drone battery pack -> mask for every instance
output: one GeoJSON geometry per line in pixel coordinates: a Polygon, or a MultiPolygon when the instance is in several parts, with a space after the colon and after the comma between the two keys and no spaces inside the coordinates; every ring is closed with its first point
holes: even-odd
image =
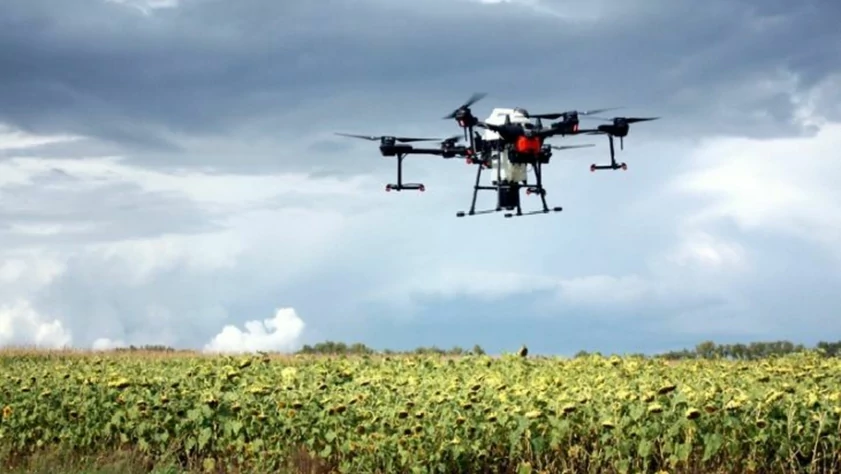
{"type": "Polygon", "coordinates": [[[510,187],[501,187],[498,191],[498,207],[505,209],[515,209],[519,204],[519,197],[520,199],[519,187],[514,186],[510,187]]]}

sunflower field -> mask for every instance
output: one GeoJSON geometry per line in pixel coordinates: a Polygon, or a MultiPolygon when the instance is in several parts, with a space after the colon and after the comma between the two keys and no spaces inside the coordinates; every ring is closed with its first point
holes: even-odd
{"type": "Polygon", "coordinates": [[[242,472],[447,473],[509,472],[514,473],[841,472],[841,360],[805,353],[753,362],[695,360],[673,363],[655,359],[592,356],[571,359],[474,356],[318,357],[236,356],[15,353],[0,357],[0,463],[8,465],[49,450],[92,456],[127,449],[141,454],[150,464],[169,463],[187,471],[242,472]]]}

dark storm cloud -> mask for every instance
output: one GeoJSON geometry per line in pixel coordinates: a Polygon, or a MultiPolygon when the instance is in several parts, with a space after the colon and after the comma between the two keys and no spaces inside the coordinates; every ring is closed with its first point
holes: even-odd
{"type": "MultiPolygon", "coordinates": [[[[533,110],[629,106],[627,113],[667,115],[657,132],[704,133],[729,131],[752,135],[783,134],[794,112],[786,94],[743,89],[786,67],[796,72],[805,88],[837,69],[835,57],[841,42],[837,2],[830,0],[784,2],[776,0],[688,2],[640,2],[620,18],[578,23],[539,14],[522,5],[438,1],[423,3],[368,1],[275,2],[259,0],[189,1],[146,17],[125,6],[95,1],[80,3],[43,0],[5,0],[0,9],[0,118],[31,131],[85,134],[145,152],[141,159],[152,165],[210,165],[243,169],[308,168],[311,154],[330,155],[330,148],[349,147],[334,139],[287,144],[290,135],[340,128],[376,133],[397,121],[429,121],[427,127],[453,126],[438,119],[476,89],[491,92],[495,103],[512,101],[533,110]],[[182,143],[184,136],[226,141],[225,152],[182,143]],[[770,118],[750,118],[757,111],[765,111],[770,118]],[[261,138],[261,146],[248,144],[254,136],[261,138]]],[[[568,2],[544,2],[560,11],[568,2]]]]}

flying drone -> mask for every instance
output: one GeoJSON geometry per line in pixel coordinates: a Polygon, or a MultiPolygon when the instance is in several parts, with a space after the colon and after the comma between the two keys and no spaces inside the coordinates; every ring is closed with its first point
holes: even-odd
{"type": "Polygon", "coordinates": [[[562,207],[549,207],[546,200],[546,190],[543,184],[542,167],[550,162],[554,150],[565,150],[595,146],[590,144],[559,146],[545,143],[546,139],[556,136],[591,135],[607,135],[609,142],[611,163],[607,165],[590,165],[590,171],[627,169],[627,164],[616,162],[614,138],[620,138],[620,150],[624,150],[624,140],[632,123],[655,120],[660,117],[625,117],[603,118],[596,115],[616,108],[554,113],[532,114],[522,108],[494,108],[485,122],[478,120],[471,111],[471,106],[486,96],[486,93],[475,93],[465,103],[443,118],[455,121],[464,133],[444,139],[430,138],[361,135],[336,132],[337,135],[380,142],[379,149],[382,156],[397,158],[397,182],[386,185],[385,191],[426,190],[422,183],[407,183],[403,181],[403,161],[409,155],[434,155],[445,159],[464,158],[468,164],[477,166],[470,210],[457,212],[457,217],[461,217],[505,211],[505,218],[563,211],[562,207]],[[497,203],[495,208],[476,211],[478,191],[496,191],[497,203]],[[540,195],[542,208],[524,213],[520,201],[520,189],[525,189],[527,195],[540,195]],[[579,116],[610,122],[590,129],[581,128],[579,116]],[[496,175],[490,185],[482,184],[482,172],[489,169],[496,169],[496,175]],[[410,144],[418,142],[439,142],[437,147],[417,147],[410,144]],[[529,167],[534,173],[535,183],[529,183],[528,174],[529,167]],[[542,122],[544,120],[557,120],[545,128],[542,122]],[[481,134],[475,128],[482,128],[485,133],[481,134]],[[459,144],[463,139],[467,144],[459,144]]]}

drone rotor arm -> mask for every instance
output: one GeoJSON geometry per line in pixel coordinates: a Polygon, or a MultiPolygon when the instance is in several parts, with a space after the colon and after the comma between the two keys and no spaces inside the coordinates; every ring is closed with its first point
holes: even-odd
{"type": "Polygon", "coordinates": [[[441,141],[445,139],[440,138],[425,138],[403,137],[395,137],[395,141],[401,142],[404,143],[416,142],[429,141],[441,141]]]}
{"type": "Polygon", "coordinates": [[[570,134],[562,128],[554,127],[550,127],[548,128],[543,128],[538,130],[534,132],[534,136],[542,138],[548,138],[560,134],[570,134]]]}
{"type": "Polygon", "coordinates": [[[431,141],[442,141],[442,138],[428,138],[406,137],[398,137],[385,135],[381,136],[376,136],[353,134],[346,133],[340,132],[333,132],[337,135],[347,137],[363,139],[371,141],[375,141],[387,139],[391,139],[397,142],[408,143],[412,142],[431,141]]]}

